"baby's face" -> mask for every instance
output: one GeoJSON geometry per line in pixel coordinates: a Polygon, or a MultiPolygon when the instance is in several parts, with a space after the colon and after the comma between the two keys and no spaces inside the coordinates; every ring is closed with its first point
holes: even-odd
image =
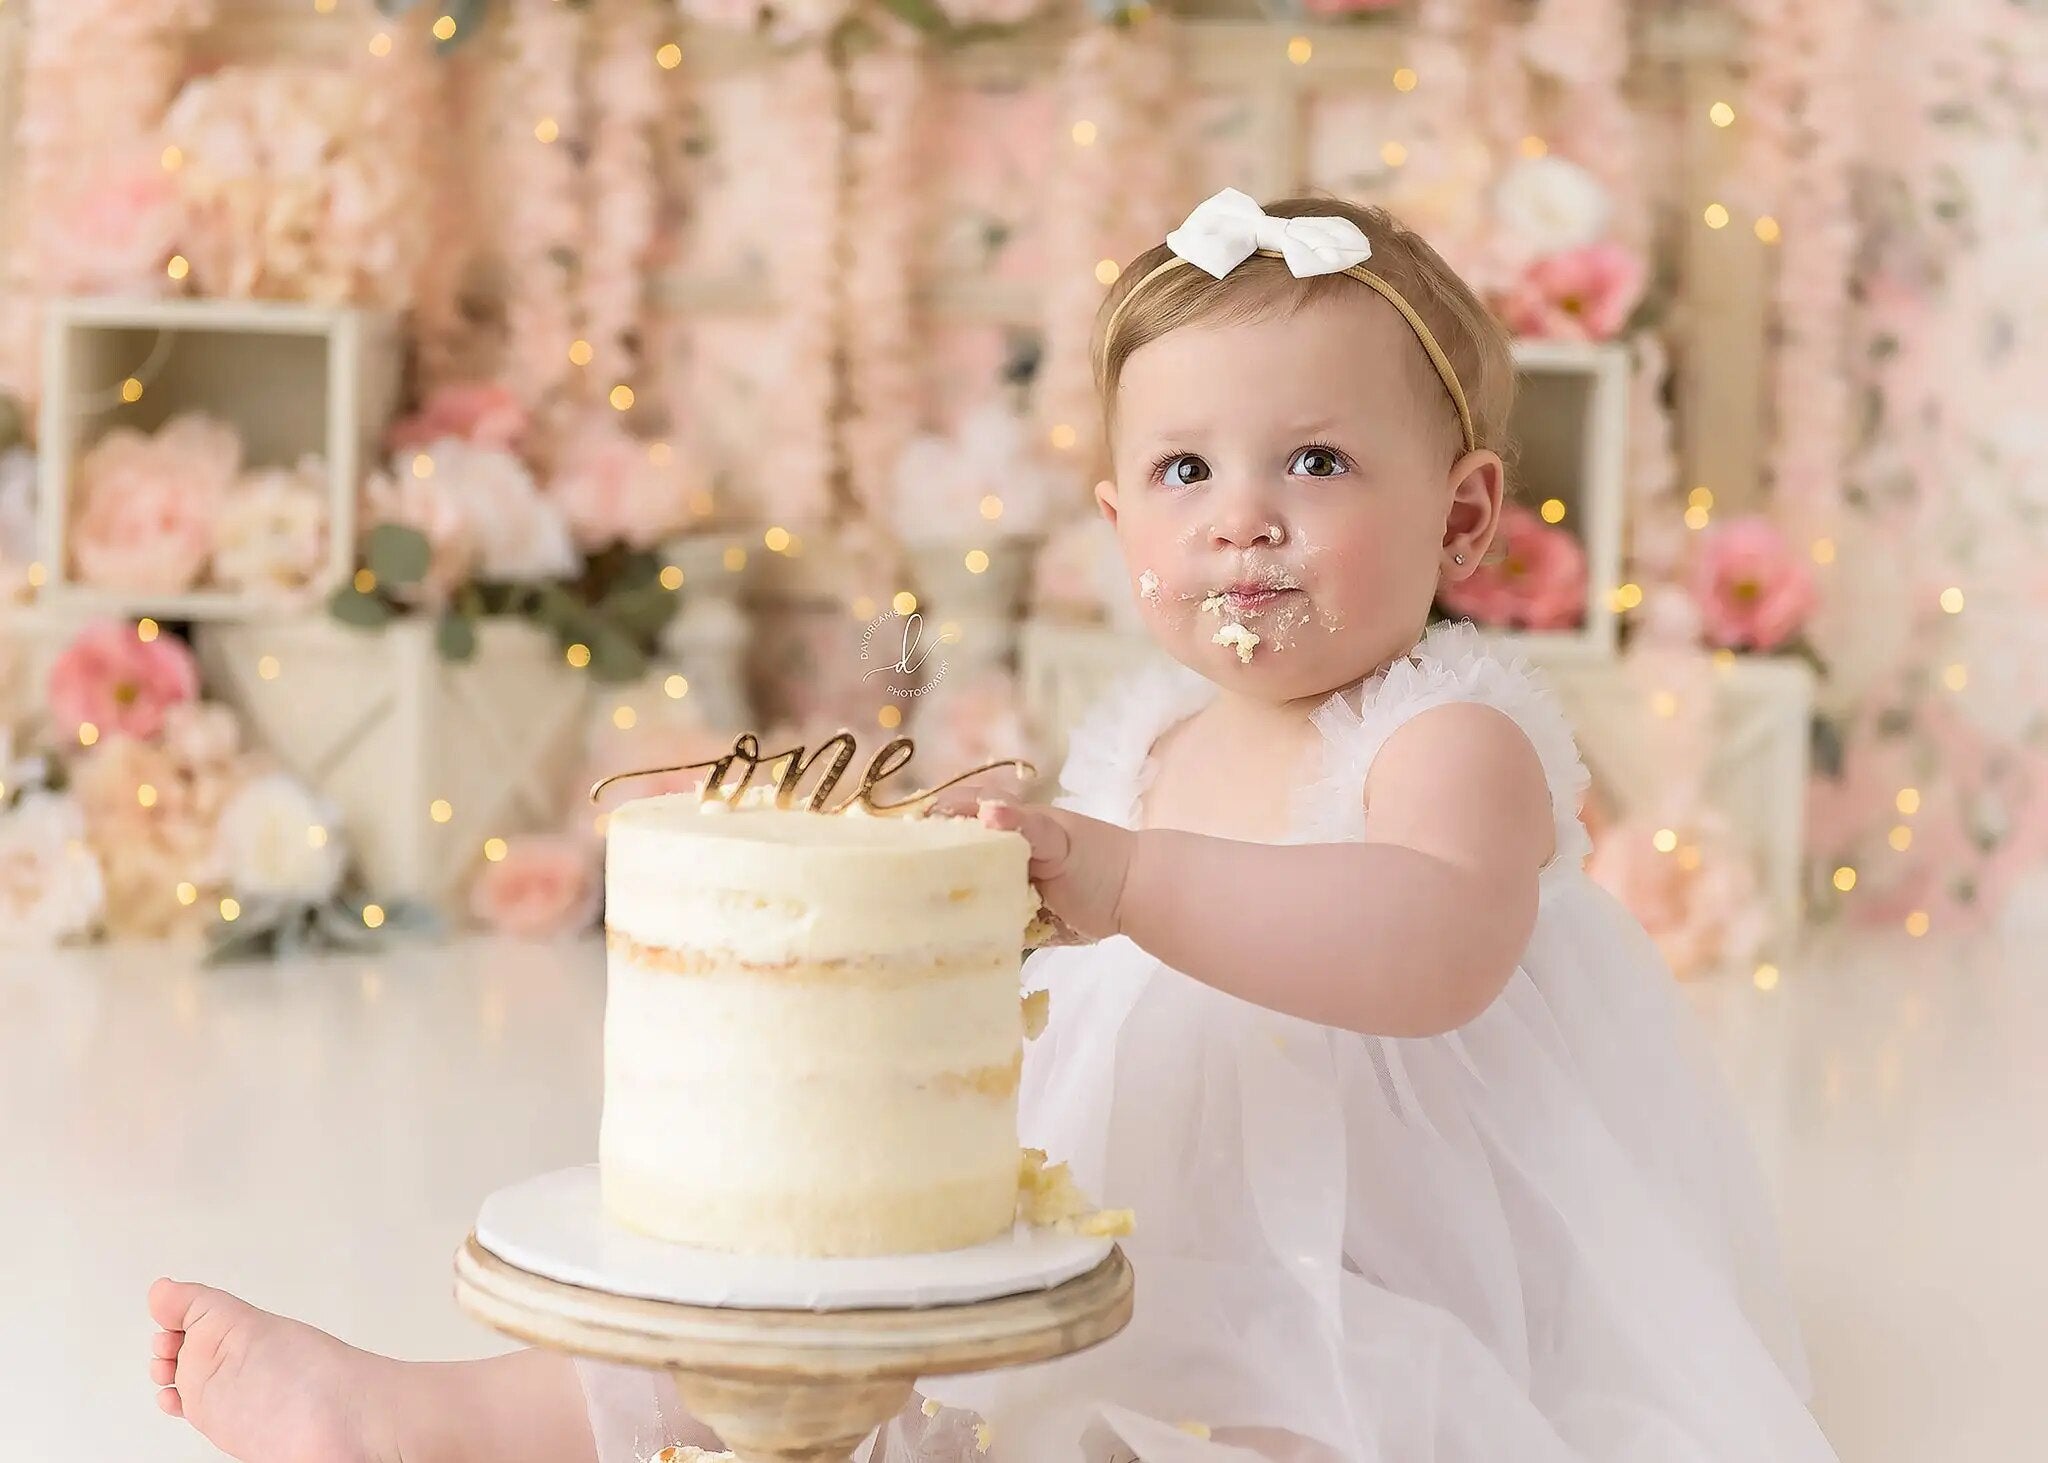
{"type": "Polygon", "coordinates": [[[1125,364],[1114,406],[1114,482],[1098,486],[1098,498],[1115,525],[1142,611],[1162,644],[1179,660],[1219,683],[1274,702],[1319,696],[1352,683],[1413,644],[1454,547],[1478,559],[1463,543],[1447,547],[1447,524],[1462,514],[1454,493],[1456,447],[1449,404],[1410,330],[1394,310],[1363,288],[1292,317],[1177,329],[1139,348],[1125,364]]]}

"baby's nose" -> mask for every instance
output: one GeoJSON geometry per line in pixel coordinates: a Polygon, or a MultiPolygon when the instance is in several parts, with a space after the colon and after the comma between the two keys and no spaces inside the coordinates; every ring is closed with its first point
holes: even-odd
{"type": "Polygon", "coordinates": [[[1275,517],[1254,507],[1248,508],[1217,518],[1210,528],[1210,539],[1214,547],[1243,549],[1261,545],[1270,546],[1283,542],[1285,532],[1275,517]]]}

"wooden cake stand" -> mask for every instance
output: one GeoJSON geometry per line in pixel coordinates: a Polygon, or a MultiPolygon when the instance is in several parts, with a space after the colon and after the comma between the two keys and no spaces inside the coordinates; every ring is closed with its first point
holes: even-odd
{"type": "Polygon", "coordinates": [[[1133,1271],[1119,1248],[1092,1270],[1054,1288],[970,1303],[899,1309],[782,1310],[705,1307],[633,1298],[550,1279],[511,1264],[479,1243],[473,1231],[455,1258],[455,1290],[460,1306],[477,1320],[523,1341],[570,1354],[671,1371],[685,1406],[746,1463],[845,1463],[868,1434],[907,1405],[917,1377],[990,1370],[1066,1356],[1112,1337],[1130,1320],[1133,1296],[1133,1271]]]}

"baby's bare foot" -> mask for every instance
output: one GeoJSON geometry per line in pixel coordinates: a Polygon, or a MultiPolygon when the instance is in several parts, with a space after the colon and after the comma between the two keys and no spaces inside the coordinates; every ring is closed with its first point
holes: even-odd
{"type": "Polygon", "coordinates": [[[158,1326],[150,1369],[162,1411],[185,1418],[219,1449],[244,1463],[394,1463],[396,1457],[377,1409],[393,1362],[355,1349],[310,1326],[262,1311],[223,1291],[159,1278],[148,1292],[149,1311],[158,1326]]]}

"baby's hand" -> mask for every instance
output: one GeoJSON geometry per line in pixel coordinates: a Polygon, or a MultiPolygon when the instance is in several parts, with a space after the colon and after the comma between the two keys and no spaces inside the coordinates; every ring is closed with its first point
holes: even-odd
{"type": "Polygon", "coordinates": [[[932,811],[943,816],[977,816],[986,827],[1022,831],[1030,847],[1029,875],[1048,911],[1057,920],[1088,941],[1104,939],[1118,933],[1118,906],[1129,864],[1134,833],[1116,825],[1065,810],[1024,805],[1006,797],[962,787],[935,799],[932,811]]]}

